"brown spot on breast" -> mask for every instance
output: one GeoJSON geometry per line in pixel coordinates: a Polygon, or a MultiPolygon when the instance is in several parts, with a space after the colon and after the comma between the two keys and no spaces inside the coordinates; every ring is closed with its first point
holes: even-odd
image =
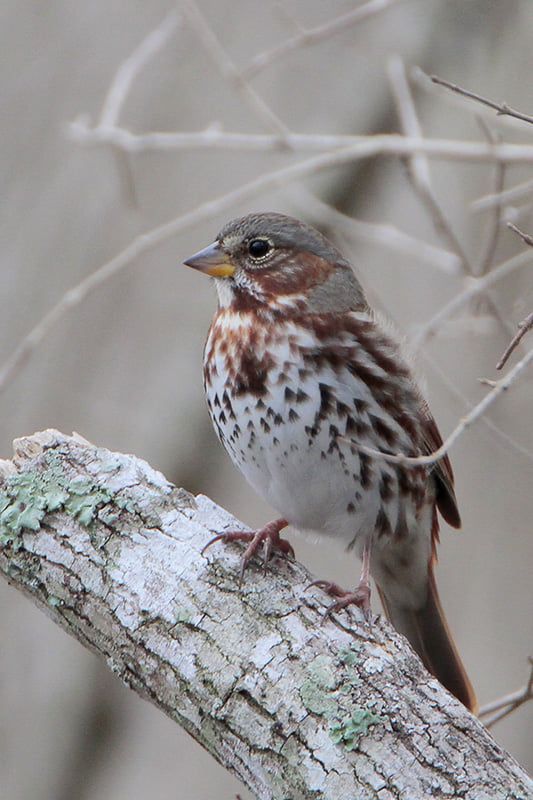
{"type": "Polygon", "coordinates": [[[349,406],[343,402],[337,400],[336,404],[336,408],[338,416],[340,417],[347,416],[349,415],[351,410],[349,406]]]}
{"type": "Polygon", "coordinates": [[[235,396],[241,396],[247,394],[259,396],[265,395],[268,392],[266,384],[269,372],[275,364],[274,360],[271,355],[265,354],[262,359],[257,358],[255,354],[247,352],[242,354],[236,361],[237,368],[234,392],[235,396]]]}
{"type": "Polygon", "coordinates": [[[346,433],[350,435],[354,435],[357,437],[363,437],[369,432],[370,428],[363,420],[358,418],[348,417],[346,423],[346,433]]]}
{"type": "Polygon", "coordinates": [[[363,489],[368,489],[371,485],[372,477],[373,475],[372,462],[369,456],[365,453],[359,452],[360,466],[360,484],[363,489]]]}
{"type": "Polygon", "coordinates": [[[397,444],[398,438],[396,432],[391,429],[381,418],[368,413],[369,421],[377,435],[387,443],[391,447],[397,444]]]}
{"type": "Polygon", "coordinates": [[[362,414],[368,409],[369,405],[366,401],[358,398],[353,398],[353,404],[356,410],[361,414],[362,414]]]}
{"type": "Polygon", "coordinates": [[[376,519],[375,529],[379,539],[383,536],[392,536],[392,530],[390,522],[386,512],[382,506],[381,506],[376,519]]]}
{"type": "Polygon", "coordinates": [[[383,502],[386,503],[390,501],[394,496],[393,487],[393,478],[390,473],[382,472],[379,486],[380,496],[383,502]]]}

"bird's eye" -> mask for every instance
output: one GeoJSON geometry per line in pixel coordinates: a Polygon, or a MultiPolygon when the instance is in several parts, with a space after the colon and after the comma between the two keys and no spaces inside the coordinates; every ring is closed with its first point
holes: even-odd
{"type": "Polygon", "coordinates": [[[271,243],[266,239],[254,239],[249,242],[248,247],[248,251],[252,258],[257,259],[261,259],[265,257],[269,253],[272,248],[271,243]]]}

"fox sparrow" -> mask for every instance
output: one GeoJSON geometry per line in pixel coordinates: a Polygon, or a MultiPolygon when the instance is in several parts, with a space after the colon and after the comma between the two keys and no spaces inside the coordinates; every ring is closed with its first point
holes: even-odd
{"type": "Polygon", "coordinates": [[[331,243],[312,227],[277,212],[247,215],[226,225],[213,243],[184,262],[214,278],[218,296],[218,307],[210,329],[204,353],[204,379],[208,408],[218,436],[234,462],[254,489],[282,516],[256,532],[232,531],[219,534],[212,541],[246,541],[242,571],[261,546],[267,560],[274,550],[290,553],[292,548],[279,534],[286,525],[341,541],[363,559],[362,577],[354,592],[345,592],[334,583],[318,582],[334,599],[329,611],[355,603],[369,613],[370,573],[375,580],[388,618],[417,651],[427,668],[470,709],[475,706],[474,694],[451,637],[440,605],[434,575],[439,528],[437,512],[453,527],[460,526],[450,462],[445,457],[431,467],[395,464],[361,449],[416,456],[434,451],[442,443],[438,429],[393,336],[370,309],[349,263],[331,243]]]}

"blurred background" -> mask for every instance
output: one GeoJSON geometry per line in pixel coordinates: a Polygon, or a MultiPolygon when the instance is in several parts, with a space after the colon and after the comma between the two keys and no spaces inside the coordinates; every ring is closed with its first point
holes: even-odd
{"type": "MultiPolygon", "coordinates": [[[[530,113],[533,109],[533,6],[529,0],[402,0],[365,4],[382,11],[327,33],[326,24],[364,4],[353,0],[286,0],[205,0],[176,6],[168,0],[92,0],[4,0],[0,7],[1,186],[1,364],[61,296],[146,232],[270,171],[314,155],[310,152],[207,148],[121,152],[106,142],[89,146],[90,132],[101,120],[132,132],[199,131],[211,126],[242,133],[279,133],[279,120],[291,131],[310,134],[369,134],[403,131],[396,103],[406,75],[424,135],[442,139],[533,143],[533,129],[428,85],[416,66],[530,113]],[[281,52],[250,76],[248,87],[233,78],[230,60],[242,71],[260,54],[297,35],[301,27],[322,29],[316,41],[281,52]],[[120,67],[118,87],[127,91],[117,121],[105,100],[120,67]],[[262,108],[250,87],[268,104],[262,108]]],[[[297,215],[321,227],[351,258],[373,304],[387,313],[410,341],[419,342],[418,362],[433,412],[444,436],[486,391],[478,379],[499,377],[494,367],[518,322],[533,309],[532,258],[491,289],[491,299],[469,303],[428,337],[420,337],[428,320],[467,285],[467,275],[486,272],[527,248],[504,224],[506,218],[533,234],[532,191],[496,211],[471,208],[478,197],[533,178],[533,163],[501,169],[490,163],[434,160],[429,164],[432,198],[412,184],[413,169],[395,157],[375,157],[330,169],[207,216],[145,251],[61,317],[0,395],[0,456],[10,457],[12,438],[49,427],[78,432],[95,443],[143,457],[177,484],[212,497],[250,525],[264,523],[272,513],[242,482],[214,437],[204,406],[201,373],[202,347],[215,303],[214,291],[202,276],[181,266],[181,260],[210,242],[226,219],[253,210],[277,210],[297,215]],[[435,226],[439,208],[446,224],[435,226]]],[[[232,799],[249,794],[173,723],[120,684],[99,661],[52,624],[22,596],[2,582],[0,592],[0,782],[2,800],[232,799]]],[[[444,606],[481,704],[524,685],[532,652],[533,474],[532,376],[530,370],[451,451],[464,531],[442,530],[438,577],[444,606]]],[[[338,552],[293,537],[298,557],[319,576],[352,585],[360,566],[338,552]]],[[[533,767],[532,702],[495,727],[494,736],[526,767],[533,767]]],[[[533,343],[530,336],[512,357],[511,367],[533,343]]]]}

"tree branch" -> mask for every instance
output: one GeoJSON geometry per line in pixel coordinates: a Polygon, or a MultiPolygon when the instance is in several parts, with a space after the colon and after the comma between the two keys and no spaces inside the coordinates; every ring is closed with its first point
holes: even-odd
{"type": "Polygon", "coordinates": [[[400,0],[367,0],[369,1],[337,17],[328,20],[322,25],[313,28],[301,30],[292,37],[269,49],[258,54],[242,72],[243,77],[250,79],[271,64],[276,63],[289,52],[319,43],[360,23],[387,9],[400,0]]]}
{"type": "Polygon", "coordinates": [[[496,111],[499,116],[509,116],[533,125],[533,116],[524,113],[516,109],[512,108],[505,102],[499,103],[495,102],[472,91],[467,90],[453,83],[434,75],[429,77],[433,83],[444,87],[462,96],[473,100],[496,111]]]}
{"type": "Polygon", "coordinates": [[[395,134],[354,135],[348,134],[312,134],[293,132],[286,134],[261,134],[225,131],[216,126],[211,126],[203,130],[188,132],[152,132],[137,134],[122,127],[96,125],[92,128],[84,117],[78,118],[67,126],[67,133],[71,139],[82,145],[94,146],[111,144],[132,154],[145,152],[213,149],[266,152],[292,151],[299,152],[322,152],[337,151],[341,148],[351,148],[350,159],[354,161],[384,155],[408,157],[422,153],[430,158],[452,161],[480,163],[533,164],[533,144],[502,143],[495,145],[479,141],[412,137],[395,134]]]}
{"type": "Polygon", "coordinates": [[[533,783],[475,719],[426,672],[403,638],[380,620],[370,629],[343,615],[320,626],[323,598],[318,590],[304,591],[311,577],[299,563],[277,562],[267,572],[251,570],[241,588],[238,583],[239,548],[220,548],[207,559],[199,554],[213,530],[235,525],[235,520],[205,497],[196,497],[174,487],[143,461],[95,447],[78,437],[49,431],[16,441],[14,461],[1,463],[0,500],[0,572],[78,640],[101,656],[124,682],[175,720],[249,787],[259,800],[329,800],[351,797],[412,800],[438,794],[442,798],[521,800],[533,796],[533,783]]]}

